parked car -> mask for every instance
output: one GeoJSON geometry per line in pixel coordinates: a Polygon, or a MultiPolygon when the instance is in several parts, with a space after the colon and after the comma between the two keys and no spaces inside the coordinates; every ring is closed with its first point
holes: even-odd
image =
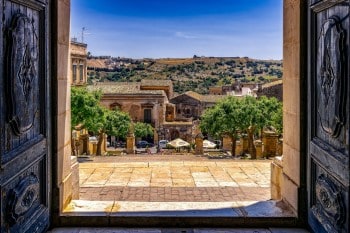
{"type": "Polygon", "coordinates": [[[118,141],[120,142],[115,142],[115,148],[125,148],[126,147],[126,143],[122,141],[118,141]]]}
{"type": "Polygon", "coordinates": [[[152,147],[153,145],[153,144],[146,141],[140,140],[142,141],[137,142],[136,145],[137,148],[141,148],[152,147]]]}
{"type": "Polygon", "coordinates": [[[160,140],[158,143],[158,147],[159,149],[163,149],[167,147],[166,146],[169,141],[167,140],[160,140]]]}

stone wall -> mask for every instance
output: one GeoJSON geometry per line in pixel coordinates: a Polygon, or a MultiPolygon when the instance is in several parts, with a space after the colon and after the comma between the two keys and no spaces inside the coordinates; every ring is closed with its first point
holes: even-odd
{"type": "Polygon", "coordinates": [[[297,213],[298,207],[298,190],[300,186],[300,110],[300,83],[305,77],[302,76],[301,65],[301,43],[306,43],[305,41],[301,41],[300,30],[301,22],[300,20],[303,1],[288,0],[284,0],[283,9],[283,58],[284,68],[283,83],[284,87],[283,96],[283,127],[284,131],[283,146],[283,158],[282,162],[283,170],[283,180],[281,190],[282,199],[291,206],[295,213],[297,213]]]}
{"type": "Polygon", "coordinates": [[[176,118],[189,118],[198,119],[200,116],[202,112],[202,107],[200,102],[197,102],[193,101],[195,102],[190,104],[188,103],[180,103],[176,104],[176,118]]]}
{"type": "Polygon", "coordinates": [[[190,143],[194,143],[194,139],[192,129],[192,122],[185,122],[179,123],[176,122],[172,123],[167,123],[163,125],[159,135],[160,139],[160,140],[165,139],[170,141],[171,140],[178,138],[180,138],[190,143]]]}
{"type": "Polygon", "coordinates": [[[209,87],[209,94],[212,95],[222,95],[223,93],[221,85],[220,87],[209,87]]]}
{"type": "Polygon", "coordinates": [[[266,130],[263,134],[262,143],[263,141],[263,156],[266,157],[272,157],[276,156],[278,148],[278,136],[276,133],[272,132],[266,132],[266,130]]]}
{"type": "Polygon", "coordinates": [[[283,85],[282,80],[280,81],[278,81],[264,85],[258,90],[257,95],[259,97],[261,96],[274,97],[281,101],[283,101],[283,85]]]}
{"type": "Polygon", "coordinates": [[[167,122],[171,122],[174,121],[175,117],[175,106],[172,104],[166,104],[166,115],[165,119],[167,122]]]}
{"type": "Polygon", "coordinates": [[[75,160],[71,158],[71,139],[70,108],[70,86],[69,75],[70,58],[69,54],[70,48],[70,0],[60,1],[54,2],[58,5],[53,8],[57,10],[58,23],[57,28],[57,33],[58,35],[55,41],[57,40],[57,52],[55,60],[57,61],[57,73],[53,75],[57,78],[57,115],[55,120],[57,123],[57,127],[55,131],[57,132],[57,142],[56,140],[57,150],[54,157],[58,159],[53,163],[57,165],[57,171],[55,183],[55,187],[57,187],[59,191],[59,205],[58,207],[60,212],[64,209],[73,198],[77,197],[79,190],[75,187],[74,187],[79,179],[78,168],[78,164],[76,164],[75,160]]]}

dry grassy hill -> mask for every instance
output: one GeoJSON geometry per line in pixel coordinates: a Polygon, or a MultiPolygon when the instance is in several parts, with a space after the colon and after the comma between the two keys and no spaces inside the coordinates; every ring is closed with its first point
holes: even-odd
{"type": "Polygon", "coordinates": [[[282,78],[282,61],[268,60],[259,60],[247,58],[233,57],[197,57],[193,58],[175,58],[153,59],[106,58],[90,58],[88,61],[89,73],[89,82],[104,81],[113,81],[120,82],[133,81],[137,82],[143,79],[151,79],[172,80],[174,84],[174,90],[179,93],[191,90],[204,94],[208,92],[209,87],[214,86],[228,85],[238,80],[242,82],[260,82],[265,83],[274,80],[282,78]]]}

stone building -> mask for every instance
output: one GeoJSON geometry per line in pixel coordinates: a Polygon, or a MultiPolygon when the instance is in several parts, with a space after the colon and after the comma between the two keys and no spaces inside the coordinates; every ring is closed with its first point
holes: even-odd
{"type": "Polygon", "coordinates": [[[70,79],[71,85],[77,86],[78,85],[86,85],[87,81],[87,44],[78,42],[75,40],[71,40],[70,43],[70,54],[71,60],[70,65],[71,63],[70,70],[70,79]]]}
{"type": "Polygon", "coordinates": [[[255,94],[258,89],[258,84],[256,83],[242,83],[238,81],[230,85],[219,86],[209,87],[209,94],[212,95],[227,95],[240,97],[249,95],[250,96],[255,96],[255,94]]]}
{"type": "Polygon", "coordinates": [[[88,90],[95,91],[93,90],[98,90],[102,91],[101,104],[106,107],[112,109],[116,107],[125,112],[129,113],[131,119],[135,122],[139,122],[150,123],[153,127],[157,127],[165,121],[166,106],[169,104],[168,98],[165,91],[154,88],[143,89],[141,83],[100,83],[92,86],[88,86],[88,90]]]}
{"type": "Polygon", "coordinates": [[[175,97],[170,100],[170,103],[174,104],[176,109],[176,119],[186,119],[191,118],[194,120],[199,119],[205,109],[206,109],[213,106],[220,100],[225,97],[222,95],[202,95],[192,91],[188,91],[175,97]]]}
{"type": "Polygon", "coordinates": [[[160,80],[143,79],[141,82],[140,89],[143,90],[163,90],[166,94],[168,99],[171,99],[173,96],[173,85],[172,81],[168,80],[160,80]]]}
{"type": "Polygon", "coordinates": [[[159,140],[165,139],[169,140],[173,140],[177,138],[180,138],[190,143],[193,143],[194,139],[194,132],[192,119],[188,121],[180,121],[164,122],[161,126],[158,133],[159,137],[159,140]]]}
{"type": "Polygon", "coordinates": [[[179,137],[185,140],[191,140],[192,134],[192,119],[184,119],[186,120],[177,119],[175,115],[175,105],[169,102],[169,97],[173,96],[173,87],[171,81],[163,80],[142,80],[141,82],[135,83],[100,83],[92,86],[88,86],[88,90],[100,90],[103,94],[101,100],[102,105],[110,109],[117,107],[123,111],[128,113],[134,122],[142,122],[151,124],[154,128],[154,141],[156,144],[159,140],[164,139],[171,140],[179,137]]]}
{"type": "Polygon", "coordinates": [[[277,98],[278,100],[283,101],[283,82],[282,80],[278,80],[273,82],[264,84],[260,86],[259,87],[257,94],[258,97],[262,96],[273,97],[277,98]]]}
{"type": "Polygon", "coordinates": [[[123,111],[128,113],[134,122],[139,122],[150,123],[154,128],[154,142],[164,139],[171,140],[179,137],[189,142],[193,141],[193,134],[198,131],[195,122],[198,120],[205,109],[214,106],[216,102],[225,96],[215,95],[203,95],[190,91],[175,97],[169,100],[169,97],[173,96],[173,89],[171,81],[163,80],[142,80],[141,82],[135,83],[100,83],[87,87],[90,91],[98,90],[102,91],[101,104],[110,109],[117,107],[123,111]]]}

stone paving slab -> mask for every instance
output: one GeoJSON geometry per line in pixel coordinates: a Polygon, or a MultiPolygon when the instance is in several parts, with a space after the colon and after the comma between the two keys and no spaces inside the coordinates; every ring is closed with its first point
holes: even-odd
{"type": "Polygon", "coordinates": [[[80,163],[80,200],[119,201],[154,201],[171,202],[175,201],[195,202],[204,201],[209,202],[232,201],[249,201],[256,200],[261,201],[270,199],[270,161],[247,161],[231,160],[227,161],[161,161],[141,162],[91,163],[80,163]],[[145,188],[149,188],[147,193],[145,188]]]}
{"type": "Polygon", "coordinates": [[[209,202],[232,201],[263,201],[271,199],[266,195],[270,192],[270,188],[250,187],[197,187],[171,187],[165,182],[163,187],[157,186],[158,187],[149,186],[141,187],[140,184],[135,183],[135,186],[116,186],[94,187],[86,187],[80,188],[80,200],[112,201],[150,201],[175,202],[179,201],[186,202],[193,202],[204,201],[209,202]]]}

